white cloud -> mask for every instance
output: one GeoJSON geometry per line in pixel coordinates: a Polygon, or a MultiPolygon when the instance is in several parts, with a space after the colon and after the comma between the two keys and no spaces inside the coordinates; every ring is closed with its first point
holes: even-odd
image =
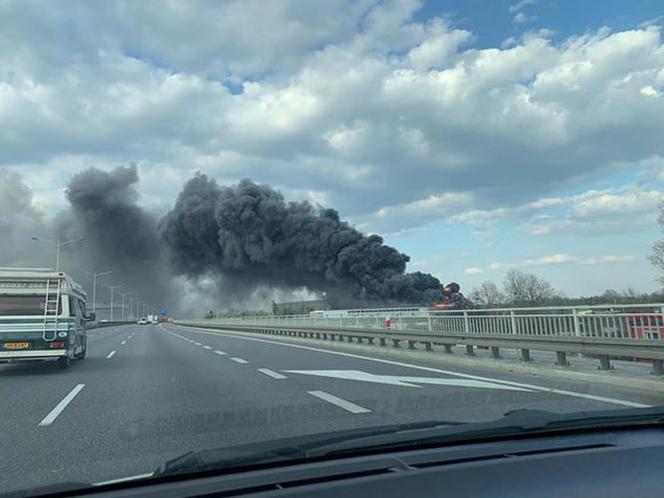
{"type": "Polygon", "coordinates": [[[566,254],[554,254],[556,255],[546,256],[542,257],[533,259],[527,259],[517,265],[520,266],[527,267],[532,266],[541,266],[556,265],[570,262],[574,260],[574,257],[566,254]]]}
{"type": "Polygon", "coordinates": [[[530,16],[523,12],[519,12],[514,16],[513,21],[514,22],[518,24],[524,24],[536,20],[536,16],[530,16]]]}
{"type": "MultiPolygon", "coordinates": [[[[22,170],[27,184],[38,183],[47,168],[56,165],[61,173],[57,188],[80,164],[110,166],[135,160],[151,183],[141,186],[147,206],[165,206],[190,173],[200,168],[227,182],[245,177],[274,184],[288,192],[330,203],[364,223],[403,231],[442,218],[488,227],[503,219],[527,219],[546,209],[564,208],[571,198],[553,196],[560,187],[573,188],[583,179],[603,177],[618,163],[663,156],[664,100],[651,97],[664,86],[664,48],[658,27],[652,26],[615,33],[603,30],[555,43],[543,32],[529,34],[505,48],[472,48],[472,34],[437,19],[415,21],[417,1],[374,2],[270,3],[255,0],[207,4],[192,2],[112,2],[101,6],[56,1],[37,5],[21,2],[0,2],[0,65],[6,69],[0,78],[1,163],[22,170]]],[[[566,218],[537,218],[527,224],[533,233],[551,233],[582,225],[584,214],[573,212],[566,218]]],[[[46,188],[35,188],[36,198],[51,202],[46,188]]],[[[509,12],[520,13],[530,2],[518,2],[509,12]]]]}
{"type": "Polygon", "coordinates": [[[623,188],[603,191],[589,191],[579,195],[569,197],[564,200],[568,211],[560,216],[544,215],[534,216],[524,223],[525,230],[534,235],[549,235],[559,233],[570,233],[578,235],[596,235],[600,233],[622,233],[654,226],[657,214],[658,204],[664,200],[664,192],[652,190],[646,191],[623,188]]]}
{"type": "Polygon", "coordinates": [[[513,14],[513,22],[517,24],[523,24],[534,21],[537,17],[533,15],[528,15],[525,11],[527,8],[535,4],[537,0],[521,0],[515,4],[511,5],[508,10],[510,14],[513,14]]]}
{"type": "Polygon", "coordinates": [[[658,203],[664,198],[664,193],[657,191],[638,191],[611,193],[604,192],[591,191],[583,195],[575,197],[576,202],[573,208],[573,212],[576,216],[585,218],[611,215],[626,214],[636,214],[655,210],[658,203]]]}
{"type": "Polygon", "coordinates": [[[634,257],[630,255],[604,255],[606,256],[592,257],[578,260],[576,264],[583,265],[597,265],[617,263],[628,262],[633,261],[634,257]]]}
{"type": "Polygon", "coordinates": [[[396,232],[414,226],[425,224],[424,220],[434,221],[439,219],[448,217],[461,210],[472,202],[472,194],[460,192],[457,193],[432,194],[426,197],[410,203],[394,206],[383,207],[367,216],[355,219],[356,224],[361,228],[367,230],[388,233],[396,232]]]}
{"type": "MultiPolygon", "coordinates": [[[[493,261],[487,267],[488,270],[498,270],[508,268],[523,268],[553,266],[567,264],[571,264],[583,266],[602,265],[613,264],[633,261],[634,257],[630,255],[619,255],[613,254],[588,257],[566,254],[556,254],[518,261],[507,262],[493,261]]],[[[480,270],[476,273],[480,273],[484,270],[480,267],[473,267],[473,270],[480,270]]],[[[471,273],[466,271],[467,274],[476,274],[475,272],[471,273]]]]}
{"type": "Polygon", "coordinates": [[[468,275],[477,275],[482,274],[484,270],[480,267],[469,267],[464,270],[464,273],[468,275]]]}
{"type": "Polygon", "coordinates": [[[439,33],[432,32],[431,36],[415,47],[410,50],[407,57],[413,67],[419,70],[427,70],[431,68],[440,68],[451,62],[453,57],[456,57],[460,46],[468,42],[471,37],[471,33],[464,30],[450,30],[443,24],[438,22],[434,23],[435,29],[439,33]]]}
{"type": "Polygon", "coordinates": [[[512,5],[508,9],[510,13],[514,13],[522,11],[522,10],[528,6],[536,4],[537,0],[521,0],[516,3],[512,5]]]}
{"type": "Polygon", "coordinates": [[[659,97],[661,94],[661,92],[653,87],[652,85],[648,85],[642,88],[641,87],[640,93],[645,96],[648,97],[659,97]]]}
{"type": "Polygon", "coordinates": [[[655,182],[664,180],[664,157],[655,155],[627,165],[628,169],[636,170],[641,186],[652,186],[655,182]]]}
{"type": "Polygon", "coordinates": [[[499,223],[508,222],[521,227],[533,235],[548,235],[561,232],[592,235],[603,233],[631,231],[652,225],[656,217],[658,204],[664,200],[664,192],[657,190],[644,190],[638,185],[627,185],[622,187],[602,190],[590,190],[580,194],[562,197],[547,197],[515,206],[484,210],[470,209],[453,216],[452,220],[473,226],[477,231],[494,231],[499,223]]]}

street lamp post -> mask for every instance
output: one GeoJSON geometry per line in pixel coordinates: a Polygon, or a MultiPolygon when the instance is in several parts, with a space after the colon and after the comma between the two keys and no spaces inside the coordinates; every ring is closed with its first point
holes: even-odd
{"type": "Polygon", "coordinates": [[[109,275],[112,273],[112,270],[106,270],[108,271],[98,272],[88,272],[88,274],[92,277],[93,281],[93,303],[92,308],[93,314],[96,310],[96,298],[97,278],[109,275]]]}
{"type": "Polygon", "coordinates": [[[121,293],[122,297],[122,311],[121,318],[122,316],[122,321],[125,321],[125,297],[130,294],[128,293],[121,293]]]}
{"type": "Polygon", "coordinates": [[[56,247],[56,271],[60,271],[60,254],[61,248],[75,243],[85,241],[87,238],[83,237],[66,241],[63,241],[58,237],[56,241],[49,240],[49,239],[42,238],[35,236],[31,236],[32,240],[39,241],[44,241],[53,245],[56,247]]]}
{"type": "Polygon", "coordinates": [[[121,288],[125,285],[123,284],[119,284],[121,285],[114,285],[106,286],[111,289],[110,308],[110,321],[113,322],[114,318],[114,290],[117,289],[121,288]]]}
{"type": "Polygon", "coordinates": [[[123,320],[125,320],[125,312],[126,314],[127,312],[126,319],[131,319],[131,318],[133,311],[132,305],[135,298],[131,292],[128,292],[123,294],[123,320]],[[125,297],[128,298],[129,302],[129,307],[128,314],[125,303],[125,297]]]}
{"type": "Polygon", "coordinates": [[[129,313],[129,317],[131,320],[134,315],[133,303],[137,298],[134,296],[130,296],[129,298],[130,302],[129,308],[130,308],[129,313]]]}

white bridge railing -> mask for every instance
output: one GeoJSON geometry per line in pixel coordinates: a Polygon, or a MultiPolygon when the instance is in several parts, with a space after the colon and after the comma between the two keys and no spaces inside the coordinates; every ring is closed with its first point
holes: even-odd
{"type": "Polygon", "coordinates": [[[489,347],[493,358],[500,359],[500,348],[520,349],[522,361],[531,361],[530,350],[555,352],[557,365],[567,365],[567,353],[588,355],[599,358],[601,370],[611,370],[610,358],[627,358],[651,361],[655,375],[664,375],[664,304],[655,304],[598,306],[449,310],[442,311],[420,308],[315,311],[305,315],[270,315],[214,318],[194,320],[176,320],[180,325],[322,339],[374,344],[377,339],[382,347],[390,343],[396,348],[405,342],[411,350],[420,342],[428,352],[435,346],[444,346],[446,353],[452,353],[455,346],[465,345],[467,355],[473,356],[475,347],[489,347]]]}
{"type": "Polygon", "coordinates": [[[314,329],[371,329],[387,331],[410,331],[425,335],[442,336],[453,334],[492,336],[530,336],[535,340],[538,336],[555,337],[577,337],[623,339],[636,339],[657,341],[664,340],[664,304],[642,304],[638,305],[613,305],[597,306],[448,310],[442,311],[422,309],[352,310],[336,310],[299,315],[271,315],[219,318],[210,320],[217,324],[247,326],[304,327],[314,329]]]}

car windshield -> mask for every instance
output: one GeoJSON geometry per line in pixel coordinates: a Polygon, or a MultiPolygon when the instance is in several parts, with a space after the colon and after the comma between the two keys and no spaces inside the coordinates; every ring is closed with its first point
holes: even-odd
{"type": "Polygon", "coordinates": [[[664,23],[661,2],[545,0],[272,0],[104,0],[0,0],[0,397],[1,429],[0,492],[36,494],[41,486],[88,486],[121,479],[224,468],[239,472],[259,462],[275,464],[400,448],[425,440],[432,444],[465,444],[489,433],[505,438],[560,427],[645,423],[664,402],[664,23]]]}

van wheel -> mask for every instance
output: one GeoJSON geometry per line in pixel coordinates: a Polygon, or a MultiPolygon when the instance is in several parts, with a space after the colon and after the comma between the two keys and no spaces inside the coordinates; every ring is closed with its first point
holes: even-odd
{"type": "Polygon", "coordinates": [[[78,360],[82,360],[85,359],[87,351],[87,345],[85,345],[82,351],[76,355],[75,354],[75,358],[78,360]]]}
{"type": "Polygon", "coordinates": [[[68,368],[70,363],[70,359],[68,355],[63,357],[62,357],[57,360],[57,368],[63,370],[68,368]]]}

